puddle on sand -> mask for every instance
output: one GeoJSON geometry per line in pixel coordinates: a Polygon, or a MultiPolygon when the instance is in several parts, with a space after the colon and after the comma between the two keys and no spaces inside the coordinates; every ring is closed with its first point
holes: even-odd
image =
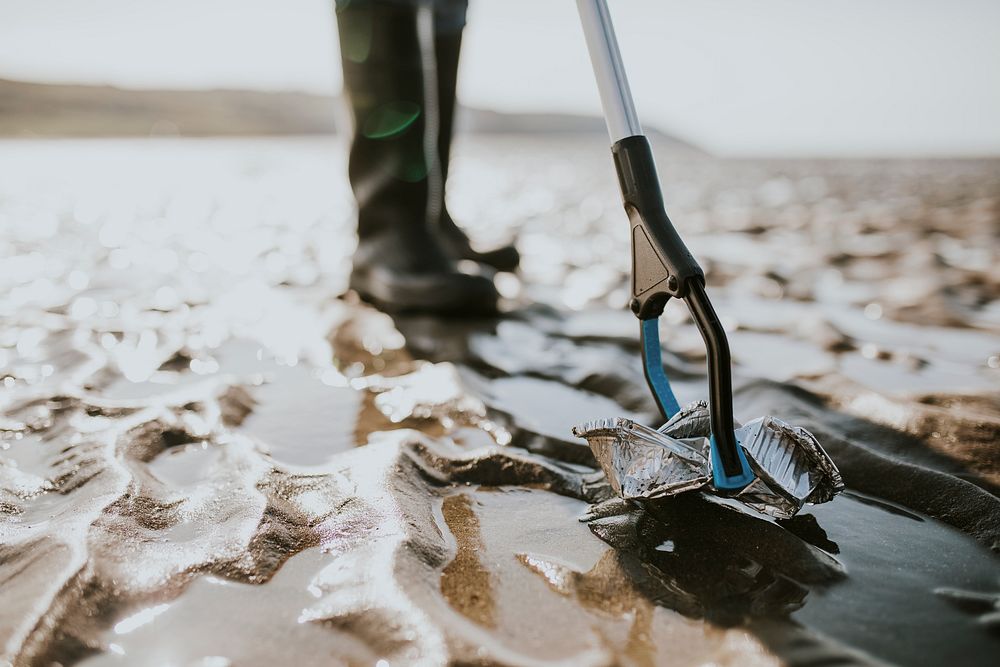
{"type": "Polygon", "coordinates": [[[990,594],[1000,588],[1000,563],[994,555],[970,537],[931,518],[908,515],[886,503],[868,503],[850,493],[830,503],[807,508],[829,540],[839,546],[838,558],[847,566],[848,578],[814,595],[793,618],[832,637],[887,660],[903,664],[937,664],[994,665],[1000,650],[1000,637],[976,622],[976,617],[953,606],[933,591],[941,586],[990,594]]]}
{"type": "Polygon", "coordinates": [[[338,454],[355,447],[355,426],[361,407],[362,395],[346,386],[329,386],[322,381],[319,373],[300,366],[275,368],[267,377],[266,382],[250,392],[255,404],[252,410],[241,424],[239,430],[265,444],[271,456],[278,462],[292,466],[313,466],[325,463],[338,454]]]}
{"type": "Polygon", "coordinates": [[[634,413],[626,411],[609,398],[552,381],[523,376],[512,376],[487,381],[483,379],[470,381],[470,391],[480,395],[488,408],[502,416],[516,436],[511,440],[511,444],[566,460],[585,463],[593,460],[588,446],[572,436],[572,428],[596,415],[615,415],[625,412],[626,416],[639,417],[634,413]]]}

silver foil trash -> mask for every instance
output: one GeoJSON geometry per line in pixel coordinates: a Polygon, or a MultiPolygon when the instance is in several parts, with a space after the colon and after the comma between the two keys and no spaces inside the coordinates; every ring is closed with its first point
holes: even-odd
{"type": "Polygon", "coordinates": [[[711,423],[710,412],[706,401],[702,400],[690,404],[682,408],[662,426],[656,430],[674,438],[709,437],[711,433],[711,423]]]}
{"type": "MultiPolygon", "coordinates": [[[[709,452],[710,414],[706,402],[700,401],[685,407],[656,431],[626,418],[596,420],[574,428],[574,435],[587,440],[613,489],[624,499],[653,499],[698,489],[711,490],[712,469],[709,452]]],[[[825,503],[844,488],[838,469],[810,432],[772,417],[761,417],[737,428],[736,435],[757,478],[734,498],[756,510],[778,518],[789,518],[797,513],[805,503],[825,503]]]]}
{"type": "Polygon", "coordinates": [[[673,495],[681,492],[703,487],[711,478],[708,440],[704,438],[676,439],[626,418],[595,420],[572,430],[575,436],[587,439],[613,490],[626,499],[649,498],[673,495]]]}
{"type": "Polygon", "coordinates": [[[736,496],[738,500],[757,510],[778,518],[791,518],[807,503],[817,504],[829,501],[844,488],[842,478],[836,466],[811,433],[799,427],[794,427],[776,418],[767,416],[756,419],[736,430],[737,439],[746,452],[749,464],[757,478],[736,496]]]}

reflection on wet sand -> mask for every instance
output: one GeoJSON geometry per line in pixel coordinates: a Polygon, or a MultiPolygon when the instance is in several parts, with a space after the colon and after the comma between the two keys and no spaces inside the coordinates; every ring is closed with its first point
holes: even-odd
{"type": "Polygon", "coordinates": [[[525,554],[518,554],[518,560],[528,568],[543,577],[552,589],[563,595],[572,596],[584,607],[612,616],[630,615],[633,619],[625,649],[625,656],[636,665],[653,665],[655,652],[651,639],[651,629],[653,613],[653,603],[635,588],[632,580],[620,566],[615,551],[607,551],[589,572],[580,574],[564,566],[525,554]]]}
{"type": "MultiPolygon", "coordinates": [[[[349,193],[338,179],[337,146],[312,142],[6,143],[0,154],[0,219],[7,229],[0,266],[0,659],[19,664],[416,664],[666,664],[989,663],[998,646],[988,606],[995,603],[1000,535],[996,442],[1000,436],[997,281],[993,239],[998,210],[996,162],[765,162],[661,158],[673,215],[710,273],[714,300],[733,338],[738,418],[769,413],[812,430],[842,470],[848,493],[780,522],[691,496],[638,506],[616,503],[590,452],[569,430],[589,419],[626,414],[650,424],[656,415],[641,373],[635,318],[623,310],[627,237],[602,141],[536,141],[512,151],[509,137],[501,147],[479,138],[460,154],[453,209],[485,244],[499,234],[519,233],[525,270],[504,278],[508,312],[502,318],[468,323],[383,315],[342,293],[351,249],[349,193]]],[[[682,403],[705,397],[703,346],[682,310],[669,308],[665,360],[682,403]]]]}
{"type": "Polygon", "coordinates": [[[640,567],[652,598],[687,615],[711,620],[722,625],[734,625],[758,616],[787,616],[804,604],[809,586],[827,586],[846,576],[843,566],[831,556],[809,545],[775,525],[693,496],[679,498],[655,508],[655,515],[629,513],[618,517],[606,517],[590,522],[591,531],[615,547],[626,558],[652,567],[640,567]]]}

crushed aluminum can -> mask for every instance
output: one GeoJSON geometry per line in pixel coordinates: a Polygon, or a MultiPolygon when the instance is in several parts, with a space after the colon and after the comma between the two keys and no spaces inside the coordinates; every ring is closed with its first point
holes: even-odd
{"type": "Polygon", "coordinates": [[[836,466],[811,433],[801,427],[794,427],[776,418],[767,416],[756,419],[736,430],[737,439],[745,449],[750,467],[758,477],[735,497],[756,510],[778,518],[791,518],[807,503],[813,504],[827,502],[844,489],[842,478],[836,466]]]}
{"type": "MultiPolygon", "coordinates": [[[[574,435],[587,440],[611,487],[624,499],[653,499],[700,489],[711,491],[712,474],[709,447],[711,429],[709,407],[703,400],[684,408],[658,429],[654,430],[625,418],[595,420],[574,428],[574,435]]],[[[811,433],[772,417],[761,417],[737,428],[736,433],[756,477],[752,483],[736,495],[735,499],[758,511],[777,518],[791,518],[806,504],[827,502],[845,487],[836,466],[811,433]]]]}
{"type": "Polygon", "coordinates": [[[587,440],[614,491],[625,499],[652,498],[667,496],[702,487],[711,479],[709,441],[705,438],[676,439],[626,418],[615,418],[592,421],[573,429],[574,435],[587,440]]]}

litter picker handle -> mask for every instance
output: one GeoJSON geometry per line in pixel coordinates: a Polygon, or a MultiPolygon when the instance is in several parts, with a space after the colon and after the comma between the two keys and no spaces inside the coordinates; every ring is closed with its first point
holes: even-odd
{"type": "Polygon", "coordinates": [[[651,148],[639,124],[610,16],[605,0],[577,0],[578,8],[599,91],[612,144],[612,151],[625,208],[631,222],[632,252],[633,264],[630,307],[641,320],[659,317],[670,297],[685,298],[691,281],[704,282],[704,273],[678,234],[666,213],[651,148]]]}

